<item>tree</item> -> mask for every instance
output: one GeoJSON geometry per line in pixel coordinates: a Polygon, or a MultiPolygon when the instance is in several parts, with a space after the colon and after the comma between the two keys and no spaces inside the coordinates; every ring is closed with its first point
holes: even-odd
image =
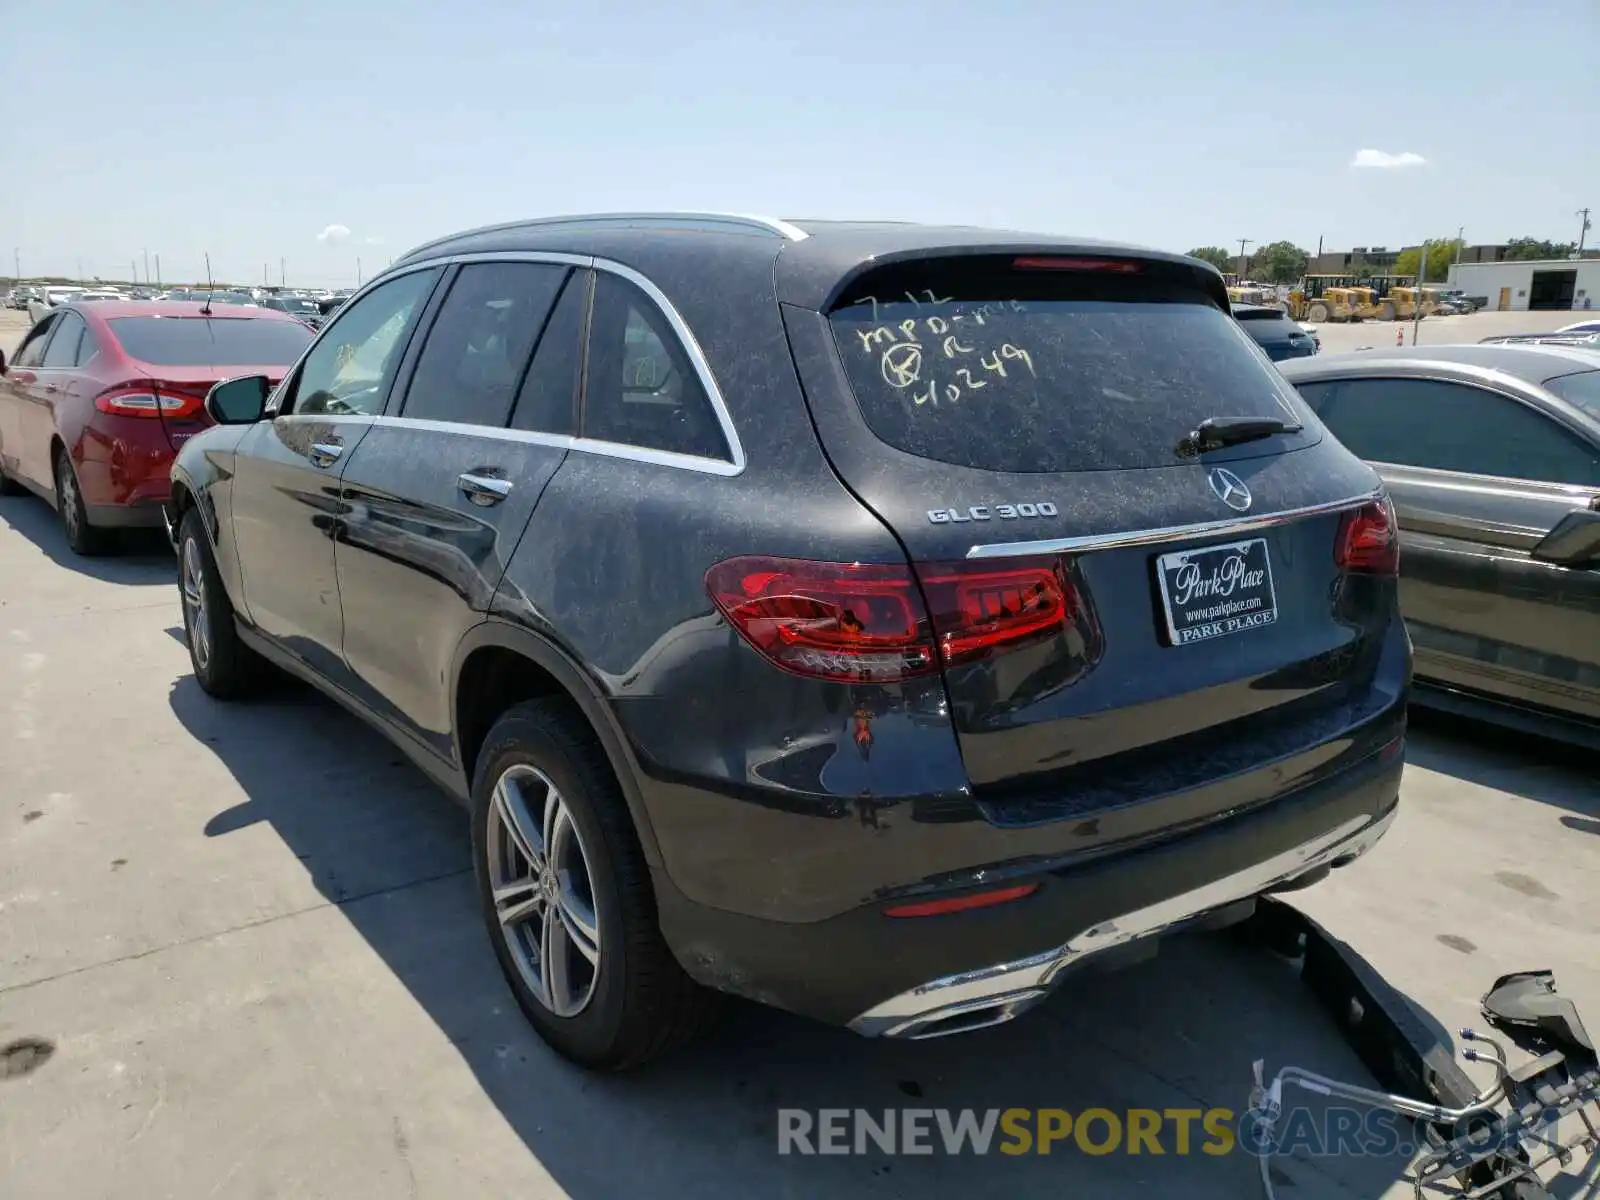
{"type": "MultiPolygon", "coordinates": [[[[1455,238],[1430,240],[1428,247],[1426,274],[1419,277],[1419,282],[1441,282],[1447,279],[1450,266],[1454,263],[1461,241],[1455,238]]],[[[1418,276],[1420,248],[1412,248],[1400,251],[1393,269],[1395,274],[1418,276]]]]}
{"type": "Polygon", "coordinates": [[[1252,258],[1256,275],[1265,275],[1268,281],[1275,283],[1293,283],[1303,276],[1309,260],[1309,253],[1288,241],[1277,241],[1261,247],[1252,258]]]}
{"type": "Polygon", "coordinates": [[[1520,261],[1566,259],[1576,251],[1576,242],[1556,242],[1528,237],[1510,239],[1506,246],[1505,261],[1520,261]]]}
{"type": "Polygon", "coordinates": [[[1188,256],[1202,260],[1215,267],[1220,271],[1226,272],[1232,269],[1232,258],[1225,249],[1214,246],[1204,246],[1188,251],[1188,256]]]}

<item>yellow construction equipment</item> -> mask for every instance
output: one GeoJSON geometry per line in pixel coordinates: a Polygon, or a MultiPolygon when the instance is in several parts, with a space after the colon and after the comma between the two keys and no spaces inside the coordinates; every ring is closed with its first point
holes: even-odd
{"type": "Polygon", "coordinates": [[[1421,304],[1421,316],[1425,318],[1435,312],[1438,306],[1438,290],[1405,285],[1390,287],[1387,295],[1378,304],[1379,312],[1375,315],[1384,320],[1411,320],[1417,317],[1417,305],[1421,304]]]}
{"type": "Polygon", "coordinates": [[[1359,305],[1369,299],[1368,295],[1359,289],[1352,287],[1353,281],[1349,276],[1326,275],[1307,275],[1289,292],[1286,303],[1288,315],[1294,320],[1318,323],[1355,321],[1361,319],[1359,305]]]}

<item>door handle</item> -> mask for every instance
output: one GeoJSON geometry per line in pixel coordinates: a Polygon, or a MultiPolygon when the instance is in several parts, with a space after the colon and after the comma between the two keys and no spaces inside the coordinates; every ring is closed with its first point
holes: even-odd
{"type": "Polygon", "coordinates": [[[45,391],[49,393],[54,393],[59,391],[58,385],[54,383],[47,383],[44,388],[45,391]]]}
{"type": "Polygon", "coordinates": [[[343,444],[330,442],[319,442],[311,444],[309,456],[314,465],[321,467],[331,467],[343,454],[343,444]]]}
{"type": "Polygon", "coordinates": [[[505,478],[471,472],[458,475],[458,486],[471,502],[477,505],[487,507],[497,504],[505,499],[512,490],[512,482],[505,478]]]}

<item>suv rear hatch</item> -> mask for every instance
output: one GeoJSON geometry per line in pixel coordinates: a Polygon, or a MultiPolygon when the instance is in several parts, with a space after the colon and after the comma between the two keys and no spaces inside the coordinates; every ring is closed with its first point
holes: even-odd
{"type": "Polygon", "coordinates": [[[987,818],[1003,825],[1122,812],[1103,832],[1117,840],[1208,819],[1250,799],[1204,786],[1322,745],[1371,709],[1379,655],[1394,615],[1394,521],[1372,472],[1334,442],[1230,315],[1220,279],[1183,261],[1130,256],[1066,257],[1041,253],[924,258],[870,270],[846,284],[824,315],[786,305],[788,327],[822,442],[841,479],[898,537],[922,586],[967,774],[987,818]]]}

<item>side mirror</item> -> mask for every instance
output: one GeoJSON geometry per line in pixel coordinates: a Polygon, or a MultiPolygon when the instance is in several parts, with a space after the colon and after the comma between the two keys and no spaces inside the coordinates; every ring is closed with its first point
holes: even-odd
{"type": "Polygon", "coordinates": [[[262,418],[270,389],[270,382],[265,375],[251,375],[233,378],[214,385],[207,394],[204,405],[206,411],[213,421],[220,425],[253,424],[262,418]]]}
{"type": "Polygon", "coordinates": [[[0,376],[4,376],[8,370],[8,366],[3,352],[0,352],[0,376]]]}
{"type": "Polygon", "coordinates": [[[1569,512],[1530,552],[1533,558],[1562,565],[1577,566],[1600,561],[1600,512],[1593,509],[1582,509],[1569,512]]]}

